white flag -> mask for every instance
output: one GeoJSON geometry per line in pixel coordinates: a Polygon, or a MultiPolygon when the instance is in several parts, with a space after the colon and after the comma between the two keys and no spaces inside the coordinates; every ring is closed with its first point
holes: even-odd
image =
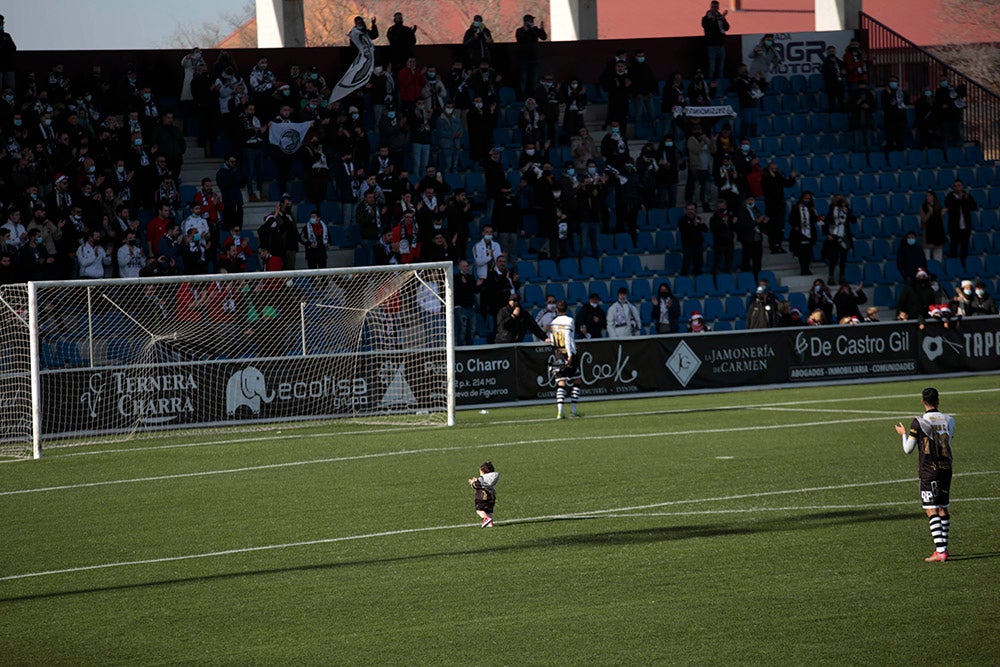
{"type": "Polygon", "coordinates": [[[343,98],[367,84],[372,74],[374,66],[374,46],[367,30],[359,27],[354,27],[347,36],[358,51],[358,54],[344,75],[332,90],[329,102],[331,104],[343,98]]]}
{"type": "Polygon", "coordinates": [[[269,129],[269,142],[288,155],[294,154],[303,144],[306,136],[309,130],[312,126],[312,121],[298,123],[271,123],[269,129]]]}

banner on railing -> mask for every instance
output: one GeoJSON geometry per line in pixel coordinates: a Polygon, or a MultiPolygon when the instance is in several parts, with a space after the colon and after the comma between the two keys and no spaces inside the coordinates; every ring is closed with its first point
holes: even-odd
{"type": "MultiPolygon", "coordinates": [[[[835,46],[838,57],[843,58],[844,51],[854,36],[854,31],[842,31],[787,33],[773,33],[774,45],[783,62],[773,70],[772,74],[790,75],[799,74],[807,75],[821,72],[823,59],[829,46],[835,46]]],[[[742,35],[742,62],[749,65],[752,59],[752,51],[763,40],[764,34],[742,35]]]]}
{"type": "MultiPolygon", "coordinates": [[[[856,326],[812,327],[579,341],[578,350],[583,396],[640,394],[812,382],[817,383],[856,379],[885,378],[942,373],[1000,371],[1000,317],[966,319],[947,327],[931,321],[921,330],[914,321],[856,326]]],[[[555,395],[555,382],[547,371],[551,349],[544,344],[456,349],[457,404],[467,406],[549,399],[555,395]]]]}

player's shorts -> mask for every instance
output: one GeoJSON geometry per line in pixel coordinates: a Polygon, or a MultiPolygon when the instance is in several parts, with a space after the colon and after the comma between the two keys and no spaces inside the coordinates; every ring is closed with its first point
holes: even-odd
{"type": "Polygon", "coordinates": [[[948,507],[950,500],[950,484],[953,472],[949,471],[939,471],[935,477],[928,479],[921,478],[920,483],[920,498],[923,509],[931,509],[940,507],[944,508],[948,507]]]}
{"type": "Polygon", "coordinates": [[[549,371],[553,378],[558,381],[565,380],[574,380],[580,378],[580,372],[576,363],[560,363],[556,362],[549,366],[549,371]]]}
{"type": "Polygon", "coordinates": [[[478,511],[482,511],[492,515],[494,510],[496,495],[495,491],[491,491],[486,489],[475,489],[475,509],[478,511]]]}

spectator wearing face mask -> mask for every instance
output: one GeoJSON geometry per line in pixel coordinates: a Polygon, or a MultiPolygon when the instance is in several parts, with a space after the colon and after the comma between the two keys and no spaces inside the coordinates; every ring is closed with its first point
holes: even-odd
{"type": "Polygon", "coordinates": [[[885,152],[903,150],[905,146],[905,137],[908,131],[907,124],[907,97],[902,89],[896,76],[890,76],[889,82],[880,95],[881,106],[883,111],[885,138],[885,152]]]}
{"type": "Polygon", "coordinates": [[[515,32],[517,66],[519,71],[518,88],[520,99],[524,99],[529,95],[534,83],[538,78],[539,50],[539,42],[547,40],[548,35],[544,27],[544,21],[540,21],[536,26],[534,15],[526,14],[523,17],[523,23],[515,32]]]}
{"type": "Polygon", "coordinates": [[[747,305],[746,324],[746,329],[772,328],[778,326],[779,320],[778,300],[770,290],[767,281],[761,280],[758,284],[754,293],[750,298],[747,305]]]}
{"type": "Polygon", "coordinates": [[[975,283],[973,295],[968,306],[966,314],[971,316],[984,315],[994,315],[998,314],[998,307],[993,297],[989,294],[983,281],[980,280],[975,283]]]}
{"type": "Polygon", "coordinates": [[[326,268],[329,243],[328,227],[321,217],[319,210],[314,209],[310,214],[310,218],[303,226],[301,233],[301,241],[305,248],[305,255],[308,269],[326,268]]]}
{"type": "Polygon", "coordinates": [[[467,55],[467,62],[473,66],[477,66],[482,62],[489,63],[491,58],[491,47],[493,43],[492,33],[485,25],[482,16],[477,14],[473,18],[472,23],[464,34],[462,43],[467,55]]]}
{"type": "Polygon", "coordinates": [[[971,194],[966,190],[962,181],[955,179],[952,190],[945,197],[945,207],[947,211],[948,233],[950,239],[949,256],[959,258],[964,269],[969,250],[969,245],[973,223],[972,214],[978,210],[978,204],[971,194]]]}
{"type": "Polygon", "coordinates": [[[756,78],[762,77],[769,83],[772,76],[776,73],[778,68],[784,63],[775,45],[773,34],[766,34],[752,50],[750,56],[749,71],[751,76],[756,78]]]}
{"type": "Polygon", "coordinates": [[[589,300],[579,309],[575,320],[577,328],[577,334],[579,338],[594,339],[601,338],[607,326],[607,318],[598,294],[594,293],[589,295],[589,300]]]}
{"type": "MultiPolygon", "coordinates": [[[[546,333],[546,338],[550,332],[551,323],[557,317],[556,306],[556,297],[547,293],[545,306],[540,308],[536,314],[535,321],[541,330],[546,333]]],[[[538,340],[546,340],[543,337],[538,340]]]]}
{"type": "Polygon", "coordinates": [[[828,100],[828,109],[830,113],[843,110],[845,90],[845,65],[842,59],[836,55],[836,47],[831,45],[827,50],[821,66],[821,71],[828,100]]]}
{"type": "Polygon", "coordinates": [[[726,34],[731,27],[727,19],[728,10],[719,11],[719,4],[718,0],[712,0],[709,9],[701,20],[701,26],[704,33],[707,56],[707,66],[706,71],[714,87],[719,79],[724,75],[726,34]]]}
{"type": "Polygon", "coordinates": [[[389,61],[396,70],[400,69],[408,58],[412,56],[417,42],[416,34],[418,29],[417,25],[405,26],[402,12],[396,12],[393,16],[393,23],[387,31],[386,35],[389,45],[389,61]]]}
{"type": "Polygon", "coordinates": [[[680,305],[678,300],[674,297],[671,289],[668,283],[662,282],[659,286],[656,294],[651,297],[652,311],[652,317],[656,326],[656,332],[660,334],[666,334],[678,332],[679,327],[680,305]]]}
{"type": "Polygon", "coordinates": [[[933,112],[939,128],[939,144],[941,148],[962,145],[961,124],[963,110],[966,106],[965,91],[965,86],[952,86],[947,79],[942,78],[933,98],[933,112]]]}
{"type": "Polygon", "coordinates": [[[943,262],[943,247],[947,239],[943,216],[943,210],[937,195],[931,189],[925,193],[925,198],[919,210],[922,234],[922,243],[925,253],[926,259],[943,262]]]}
{"type": "MultiPolygon", "coordinates": [[[[467,123],[469,135],[469,144],[470,158],[475,162],[481,162],[486,159],[492,145],[492,134],[497,125],[497,108],[496,103],[486,104],[480,95],[473,98],[472,107],[467,114],[467,123]]],[[[497,151],[496,158],[499,163],[499,151],[497,151]]]]}
{"type": "Polygon", "coordinates": [[[900,242],[897,252],[896,265],[900,275],[904,281],[909,281],[914,278],[918,270],[924,266],[926,258],[917,236],[916,232],[911,230],[905,236],[900,242]]]}
{"type": "Polygon", "coordinates": [[[859,87],[863,83],[867,85],[869,64],[867,53],[860,46],[858,39],[852,39],[845,51],[843,59],[848,87],[849,93],[854,93],[859,87]]]}
{"type": "Polygon", "coordinates": [[[928,273],[923,268],[919,268],[913,277],[904,288],[897,303],[897,318],[908,319],[923,319],[928,311],[929,306],[935,302],[936,296],[931,286],[928,273]]]}

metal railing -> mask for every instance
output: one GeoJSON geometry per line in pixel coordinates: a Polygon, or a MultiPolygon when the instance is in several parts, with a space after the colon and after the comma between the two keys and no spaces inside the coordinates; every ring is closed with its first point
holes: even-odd
{"type": "Polygon", "coordinates": [[[890,76],[898,76],[901,88],[919,94],[926,87],[936,91],[941,80],[947,80],[952,88],[965,85],[967,105],[963,113],[962,134],[964,141],[980,145],[984,155],[989,160],[1000,160],[1000,96],[867,14],[860,12],[860,28],[867,31],[870,62],[870,82],[873,87],[885,86],[890,76]]]}

